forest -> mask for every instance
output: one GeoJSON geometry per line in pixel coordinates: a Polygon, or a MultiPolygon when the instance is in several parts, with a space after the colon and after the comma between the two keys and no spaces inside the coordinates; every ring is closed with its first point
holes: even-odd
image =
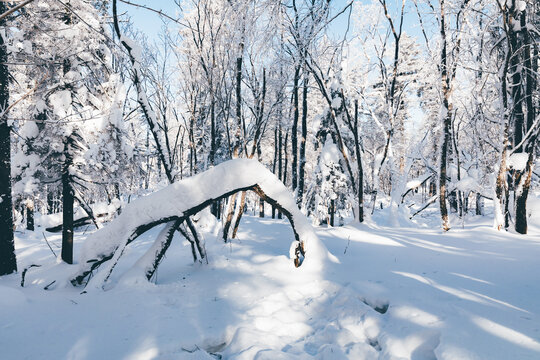
{"type": "MultiPolygon", "coordinates": [[[[489,264],[485,280],[471,274],[479,269],[472,263],[466,278],[477,279],[476,285],[494,281],[503,252],[525,266],[512,268],[500,301],[480,290],[452,289],[404,268],[390,272],[477,304],[521,310],[540,322],[539,301],[513,306],[516,294],[540,295],[538,265],[540,225],[540,3],[536,0],[93,0],[1,0],[0,9],[0,298],[45,299],[52,289],[63,302],[87,292],[97,302],[100,293],[118,294],[126,287],[141,299],[179,284],[171,258],[187,264],[183,270],[216,288],[227,280],[241,282],[242,263],[255,283],[271,281],[249,272],[272,270],[261,265],[273,261],[284,287],[245,288],[251,294],[282,291],[291,318],[312,310],[289,308],[296,295],[308,304],[317,297],[316,306],[363,313],[360,335],[344,325],[343,313],[333,319],[327,309],[309,337],[299,328],[254,352],[276,317],[265,318],[264,333],[240,333],[231,317],[216,320],[224,329],[198,332],[191,344],[166,350],[156,345],[157,353],[113,351],[113,358],[245,359],[310,358],[503,359],[513,353],[524,359],[540,356],[540,336],[527,324],[500,325],[515,315],[501,312],[502,322],[467,307],[463,312],[472,313],[471,327],[445,324],[458,335],[420,331],[421,344],[397,346],[392,338],[411,339],[401,329],[399,306],[392,308],[393,300],[415,303],[412,295],[374,285],[390,275],[360,275],[368,265],[378,270],[377,256],[400,257],[371,249],[374,244],[402,247],[407,261],[433,265],[435,273],[462,263],[443,260],[439,269],[426,249],[448,256],[475,256],[489,264]],[[331,319],[357,338],[348,342],[319,333],[331,319]],[[257,255],[257,247],[246,243],[261,237],[284,248],[261,247],[271,255],[257,255]],[[456,348],[476,325],[488,338],[456,348]],[[393,319],[374,333],[369,319],[383,317],[388,310],[393,319]],[[508,341],[508,347],[490,349],[495,335],[508,341]],[[509,279],[513,276],[533,282],[524,289],[509,279]],[[321,297],[305,285],[312,281],[320,285],[321,297]],[[232,275],[213,278],[210,272],[216,269],[232,275]],[[359,263],[341,259],[356,252],[359,263]],[[186,254],[177,255],[176,241],[186,254]]],[[[90,358],[104,354],[87,350],[44,358],[90,358]]],[[[0,319],[18,301],[0,300],[0,319]]],[[[193,284],[189,300],[195,302],[205,295],[193,284]]],[[[24,355],[0,340],[14,360],[24,355]]],[[[171,299],[158,296],[159,307],[171,299]]]]}

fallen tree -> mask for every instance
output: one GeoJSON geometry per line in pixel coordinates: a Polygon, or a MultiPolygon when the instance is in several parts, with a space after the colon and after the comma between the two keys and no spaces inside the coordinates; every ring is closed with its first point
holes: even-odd
{"type": "MultiPolygon", "coordinates": [[[[158,225],[174,221],[178,225],[214,202],[243,191],[253,191],[265,201],[274,206],[286,216],[291,224],[294,235],[290,253],[297,267],[303,263],[304,257],[314,264],[321,264],[330,255],[315,234],[307,218],[300,212],[290,192],[277,177],[256,160],[236,159],[224,163],[197,175],[172,184],[162,190],[137,200],[127,205],[120,216],[107,226],[88,237],[83,247],[77,273],[71,279],[72,285],[81,285],[101,264],[108,263],[107,268],[99,272],[92,278],[92,282],[101,288],[107,281],[114,268],[127,246],[143,233],[158,225]]],[[[159,236],[151,250],[153,254],[145,254],[146,262],[141,266],[148,277],[153,274],[170,243],[171,236],[159,236]]]]}
{"type": "MultiPolygon", "coordinates": [[[[75,228],[87,225],[96,224],[96,218],[101,218],[111,216],[111,214],[107,213],[101,213],[103,214],[99,214],[93,218],[89,216],[84,216],[75,220],[74,219],[73,226],[75,228]]],[[[61,232],[63,227],[63,223],[60,224],[48,227],[45,230],[48,232],[61,232]]]]}

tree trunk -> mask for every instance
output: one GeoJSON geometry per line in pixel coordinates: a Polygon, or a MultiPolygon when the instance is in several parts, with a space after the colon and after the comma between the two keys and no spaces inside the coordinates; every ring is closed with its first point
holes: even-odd
{"type": "Polygon", "coordinates": [[[293,93],[293,121],[291,131],[292,156],[291,173],[292,187],[293,193],[296,189],[298,184],[298,140],[297,135],[298,131],[299,109],[299,85],[298,87],[299,80],[299,76],[300,68],[298,65],[295,70],[294,76],[293,93]]]}
{"type": "Polygon", "coordinates": [[[289,157],[288,156],[287,148],[288,140],[289,133],[287,132],[285,136],[284,144],[284,148],[285,158],[284,165],[283,169],[284,169],[282,182],[286,185],[287,181],[288,162],[289,157]]]}
{"type": "Polygon", "coordinates": [[[525,171],[521,180],[516,190],[516,198],[515,229],[517,233],[523,234],[527,234],[528,227],[527,222],[527,211],[526,204],[532,176],[533,161],[534,157],[533,155],[533,151],[530,151],[525,171]]]}
{"type": "Polygon", "coordinates": [[[357,160],[358,182],[357,198],[358,200],[358,221],[363,223],[364,219],[364,199],[363,176],[362,156],[361,152],[360,141],[358,131],[358,100],[355,100],[354,104],[355,108],[354,127],[354,136],[356,156],[357,160]]]}
{"type": "Polygon", "coordinates": [[[239,226],[242,217],[244,212],[246,197],[247,192],[245,190],[243,193],[242,191],[238,212],[236,218],[235,217],[235,222],[232,235],[233,240],[236,236],[239,226]]]}
{"type": "Polygon", "coordinates": [[[331,199],[330,204],[330,226],[334,227],[334,223],[335,205],[335,200],[333,199],[331,199]]]}
{"type": "MultiPolygon", "coordinates": [[[[528,154],[528,161],[525,169],[519,171],[518,181],[515,191],[515,196],[516,200],[515,205],[515,231],[522,234],[527,234],[527,215],[526,204],[532,176],[532,171],[534,160],[534,154],[538,130],[535,130],[532,138],[527,141],[524,149],[528,154]]],[[[526,76],[525,77],[526,84],[525,89],[525,103],[527,110],[527,116],[525,126],[525,132],[532,130],[536,112],[533,100],[533,93],[536,86],[535,75],[531,57],[531,37],[527,28],[526,14],[528,10],[523,10],[521,16],[521,28],[523,32],[524,51],[525,59],[524,63],[526,76]]]]}
{"type": "Polygon", "coordinates": [[[177,227],[177,231],[181,233],[186,239],[190,244],[192,252],[193,261],[196,262],[198,258],[197,256],[197,252],[195,248],[195,243],[191,237],[186,230],[182,225],[177,227]]]}
{"type": "Polygon", "coordinates": [[[482,196],[478,193],[476,193],[476,215],[484,215],[484,205],[482,196]]]}
{"type": "MultiPolygon", "coordinates": [[[[195,116],[193,113],[190,118],[189,132],[190,146],[190,176],[194,176],[197,172],[197,153],[195,137],[194,133],[195,131],[195,116]]],[[[172,182],[171,179],[170,182],[172,182]]]]}
{"type": "MultiPolygon", "coordinates": [[[[274,130],[274,153],[273,164],[273,168],[272,172],[276,175],[276,168],[278,164],[278,153],[279,149],[278,144],[278,127],[277,124],[274,130]]],[[[272,210],[271,215],[272,219],[275,219],[276,212],[276,208],[272,206],[272,210]]],[[[281,174],[280,173],[278,177],[281,181],[281,174]]]]}
{"type": "MultiPolygon", "coordinates": [[[[281,118],[280,116],[278,127],[278,177],[285,185],[285,180],[283,174],[283,138],[281,122],[281,118]]],[[[278,211],[278,219],[282,219],[282,215],[280,211],[278,211]]]]}
{"type": "Polygon", "coordinates": [[[144,175],[144,189],[148,189],[149,188],[150,176],[150,154],[149,135],[149,131],[147,131],[146,134],[146,144],[145,142],[146,148],[146,171],[144,175]]]}
{"type": "MultiPolygon", "coordinates": [[[[237,58],[236,65],[236,115],[237,127],[235,137],[235,142],[233,148],[233,158],[237,158],[239,155],[242,148],[241,144],[242,142],[242,132],[243,124],[242,126],[241,108],[241,104],[242,98],[241,93],[242,71],[242,63],[243,58],[241,53],[241,56],[237,58]]],[[[242,43],[240,46],[242,54],[244,45],[242,43]]]]}
{"type": "Polygon", "coordinates": [[[73,264],[73,241],[74,221],[73,217],[74,195],[74,191],[70,172],[70,168],[72,164],[72,156],[70,152],[71,146],[71,142],[74,141],[71,134],[66,141],[64,148],[64,155],[66,159],[63,166],[62,175],[62,199],[63,215],[62,238],[62,249],[61,256],[62,260],[69,264],[73,264]]]}
{"type": "MultiPolygon", "coordinates": [[[[3,114],[0,120],[0,275],[10,274],[17,271],[17,266],[15,254],[14,243],[12,203],[11,184],[11,175],[10,128],[7,122],[7,114],[3,112],[9,106],[9,76],[7,62],[7,50],[4,41],[4,36],[0,36],[0,110],[3,114]]],[[[7,9],[6,3],[0,1],[0,13],[4,13],[7,9]]],[[[4,18],[0,22],[0,28],[5,29],[6,24],[4,18]]]]}
{"type": "Polygon", "coordinates": [[[157,269],[165,253],[169,247],[172,240],[175,232],[182,222],[179,218],[178,220],[167,223],[164,228],[160,233],[157,238],[155,244],[151,247],[149,251],[155,251],[155,255],[154,260],[151,266],[146,270],[145,274],[147,279],[151,280],[157,269]]]}
{"type": "Polygon", "coordinates": [[[441,75],[443,94],[443,109],[445,112],[443,115],[443,139],[440,152],[439,188],[439,199],[440,211],[442,222],[442,227],[444,231],[448,231],[450,228],[446,198],[447,161],[448,150],[448,146],[450,142],[451,130],[451,108],[449,103],[450,91],[450,80],[448,72],[447,41],[446,36],[444,0],[440,0],[440,9],[441,13],[440,24],[440,32],[442,40],[441,59],[441,75]]]}
{"type": "Polygon", "coordinates": [[[34,223],[34,202],[32,198],[28,198],[25,205],[26,207],[26,220],[27,226],[26,224],[26,229],[30,231],[34,231],[35,230],[34,223]]]}
{"type": "Polygon", "coordinates": [[[211,96],[211,102],[212,100],[211,107],[210,115],[211,121],[211,146],[209,156],[210,163],[213,167],[215,161],[216,145],[216,140],[215,119],[215,102],[213,94],[211,96]]]}
{"type": "Polygon", "coordinates": [[[55,209],[54,210],[55,200],[55,192],[52,191],[53,187],[49,185],[46,187],[47,195],[47,214],[53,214],[55,209]]]}
{"type": "Polygon", "coordinates": [[[200,237],[193,223],[188,216],[186,219],[187,228],[188,227],[191,233],[192,239],[194,243],[195,243],[199,253],[201,260],[206,258],[206,253],[205,248],[201,243],[200,237]]]}
{"type": "MultiPolygon", "coordinates": [[[[444,130],[443,140],[441,148],[440,161],[439,188],[439,198],[440,212],[442,220],[442,226],[444,231],[448,231],[450,228],[447,205],[446,202],[446,189],[447,167],[447,157],[448,145],[450,136],[449,132],[450,128],[448,116],[446,116],[444,120],[444,125],[443,132],[444,130]]],[[[445,101],[445,107],[449,104],[445,101]]]]}
{"type": "Polygon", "coordinates": [[[237,193],[234,193],[229,199],[227,215],[223,229],[222,237],[225,243],[228,239],[228,234],[236,208],[236,203],[237,193]]]}
{"type": "Polygon", "coordinates": [[[524,100],[521,67],[523,66],[522,59],[519,55],[522,45],[518,39],[519,33],[513,28],[519,21],[514,17],[514,13],[518,11],[513,5],[509,11],[511,12],[510,17],[510,30],[508,33],[510,48],[510,53],[511,53],[509,74],[511,74],[511,82],[510,87],[512,95],[512,100],[511,100],[513,116],[514,116],[513,141],[514,147],[517,147],[514,152],[523,152],[523,146],[519,145],[523,139],[525,116],[523,110],[524,100]]]}
{"type": "Polygon", "coordinates": [[[302,205],[305,179],[306,150],[307,126],[307,118],[308,106],[307,102],[308,90],[308,83],[309,75],[306,69],[304,73],[303,91],[302,106],[302,126],[300,144],[299,166],[298,189],[297,204],[301,209],[302,205]]]}

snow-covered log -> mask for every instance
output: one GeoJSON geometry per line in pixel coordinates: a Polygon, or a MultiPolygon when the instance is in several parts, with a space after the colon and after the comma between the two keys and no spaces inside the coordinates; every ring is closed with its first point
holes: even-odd
{"type": "Polygon", "coordinates": [[[99,283],[107,279],[115,264],[126,246],[144,232],[157,225],[174,220],[181,220],[195,214],[213,202],[241,191],[251,190],[286,215],[292,226],[295,238],[291,247],[296,267],[302,264],[302,257],[306,255],[305,267],[320,266],[331,256],[315,234],[307,218],[299,210],[291,193],[277,177],[256,160],[236,159],[221,164],[202,173],[175,183],[151,195],[138,199],[127,205],[120,216],[107,226],[92,234],[84,243],[79,262],[79,269],[70,282],[75,285],[82,284],[91,272],[102,264],[112,259],[108,268],[96,274],[93,280],[99,283]]]}

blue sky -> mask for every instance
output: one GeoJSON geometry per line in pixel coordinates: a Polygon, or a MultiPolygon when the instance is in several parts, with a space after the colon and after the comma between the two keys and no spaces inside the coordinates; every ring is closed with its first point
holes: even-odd
{"type": "MultiPolygon", "coordinates": [[[[163,23],[159,15],[151,11],[143,9],[133,6],[118,2],[118,10],[120,14],[125,12],[131,17],[134,27],[138,29],[147,35],[149,39],[157,39],[163,23]]],[[[157,10],[161,10],[168,15],[174,18],[178,18],[178,8],[173,0],[132,0],[133,3],[142,4],[157,10]]],[[[347,15],[343,13],[334,23],[333,30],[337,33],[342,33],[346,27],[347,15]]],[[[346,0],[335,0],[335,9],[341,9],[349,2],[346,0]]]]}
{"type": "MultiPolygon", "coordinates": [[[[130,16],[135,27],[147,35],[149,39],[156,39],[162,27],[163,22],[158,15],[150,11],[133,6],[118,2],[119,12],[122,13],[126,12],[130,16]]],[[[130,0],[138,4],[143,4],[149,7],[160,10],[174,18],[178,17],[178,8],[173,0],[130,0]]],[[[410,35],[419,38],[421,34],[418,24],[417,16],[413,7],[409,4],[405,18],[404,29],[410,35]]],[[[347,14],[344,14],[334,21],[331,31],[337,34],[341,35],[345,30],[347,22],[347,14]]],[[[390,11],[395,14],[401,4],[401,0],[389,1],[390,11]]],[[[334,9],[342,9],[350,0],[334,0],[334,9]]],[[[422,42],[424,40],[418,39],[422,42]]]]}
{"type": "MultiPolygon", "coordinates": [[[[148,10],[125,4],[121,2],[118,2],[118,10],[119,14],[127,13],[131,17],[134,27],[140,30],[147,35],[149,39],[156,39],[162,27],[163,23],[159,15],[148,10]]],[[[132,2],[139,4],[143,4],[154,9],[161,10],[172,17],[176,18],[176,11],[177,7],[173,0],[133,0],[132,2]]]]}

